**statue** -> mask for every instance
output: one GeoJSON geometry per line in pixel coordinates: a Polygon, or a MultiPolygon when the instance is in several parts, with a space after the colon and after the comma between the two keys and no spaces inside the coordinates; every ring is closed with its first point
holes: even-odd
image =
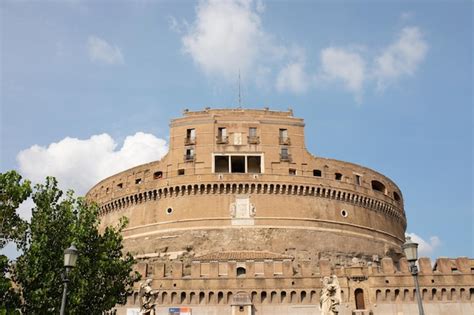
{"type": "Polygon", "coordinates": [[[156,295],[158,294],[158,290],[153,290],[150,285],[152,281],[152,279],[147,279],[146,281],[140,284],[140,289],[139,293],[141,305],[140,310],[140,315],[155,315],[155,308],[156,302],[155,304],[156,295]]]}
{"type": "Polygon", "coordinates": [[[334,275],[330,277],[326,276],[322,279],[323,287],[320,298],[320,306],[322,315],[336,315],[340,312],[338,310],[338,306],[341,302],[341,291],[339,283],[336,276],[334,275]]]}
{"type": "Polygon", "coordinates": [[[236,203],[231,203],[230,207],[230,211],[229,211],[232,218],[235,218],[236,217],[236,213],[237,209],[236,203]]]}
{"type": "Polygon", "coordinates": [[[255,205],[251,203],[250,206],[250,217],[255,217],[256,213],[256,209],[255,205]]]}

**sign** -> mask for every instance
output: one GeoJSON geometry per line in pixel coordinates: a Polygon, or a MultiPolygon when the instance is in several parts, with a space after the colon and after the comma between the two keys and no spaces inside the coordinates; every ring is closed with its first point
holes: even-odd
{"type": "Polygon", "coordinates": [[[178,308],[169,308],[169,315],[192,315],[192,311],[191,308],[185,307],[180,307],[178,308]]]}

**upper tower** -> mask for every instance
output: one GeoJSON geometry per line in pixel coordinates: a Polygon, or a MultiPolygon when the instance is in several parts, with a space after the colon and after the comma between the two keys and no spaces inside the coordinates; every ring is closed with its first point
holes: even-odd
{"type": "Polygon", "coordinates": [[[170,151],[162,160],[138,166],[105,179],[93,187],[87,195],[101,205],[102,225],[114,224],[123,216],[128,216],[130,223],[124,234],[126,249],[144,257],[186,258],[224,251],[258,251],[289,255],[296,259],[311,259],[314,268],[321,257],[329,258],[335,264],[343,264],[355,256],[367,260],[386,255],[398,258],[404,238],[406,223],[401,192],[390,179],[370,169],[351,163],[312,156],[305,148],[303,119],[294,117],[292,111],[280,111],[244,109],[206,109],[202,111],[185,111],[183,117],[172,120],[170,126],[170,151]]]}

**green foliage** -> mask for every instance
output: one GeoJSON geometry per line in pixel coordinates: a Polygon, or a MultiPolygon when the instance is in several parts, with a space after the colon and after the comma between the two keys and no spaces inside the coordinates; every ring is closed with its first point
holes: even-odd
{"type": "Polygon", "coordinates": [[[30,225],[27,234],[27,242],[22,248],[24,253],[18,258],[15,270],[15,279],[22,289],[23,304],[22,309],[26,314],[47,314],[58,313],[60,307],[63,285],[62,279],[64,250],[74,243],[79,252],[77,266],[69,273],[68,298],[67,310],[72,314],[100,314],[104,311],[109,310],[117,303],[124,303],[131,287],[139,278],[131,273],[134,260],[130,254],[123,255],[122,237],[120,233],[126,225],[126,221],[122,221],[119,227],[107,227],[101,235],[98,230],[99,224],[98,207],[87,203],[84,199],[74,197],[71,191],[64,194],[57,186],[57,182],[54,178],[48,177],[45,184],[35,186],[33,197],[35,204],[30,225]]]}
{"type": "MultiPolygon", "coordinates": [[[[16,242],[20,247],[25,241],[25,232],[27,228],[27,223],[19,217],[16,211],[19,205],[28,198],[31,193],[30,181],[22,181],[21,175],[14,171],[10,171],[5,173],[0,173],[0,250],[9,242],[16,242]]],[[[11,280],[9,276],[11,272],[8,258],[4,255],[0,255],[0,314],[15,314],[14,310],[20,305],[20,301],[18,293],[13,289],[11,280]]]]}
{"type": "Polygon", "coordinates": [[[27,223],[19,217],[16,211],[19,205],[29,197],[31,193],[31,186],[29,181],[25,181],[21,182],[22,178],[16,171],[10,171],[5,173],[0,173],[0,249],[4,247],[8,242],[13,241],[20,243],[24,241],[25,231],[27,227],[27,223]]]}

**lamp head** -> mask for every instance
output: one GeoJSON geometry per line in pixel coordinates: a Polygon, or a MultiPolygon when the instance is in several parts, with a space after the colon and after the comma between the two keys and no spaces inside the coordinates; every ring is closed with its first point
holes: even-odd
{"type": "Polygon", "coordinates": [[[75,247],[73,243],[69,248],[65,249],[64,254],[64,267],[69,268],[74,268],[76,265],[78,255],[78,251],[76,247],[75,247]]]}
{"type": "Polygon", "coordinates": [[[404,244],[403,243],[402,248],[407,259],[407,261],[411,262],[415,262],[418,258],[418,243],[413,242],[409,236],[406,236],[406,240],[404,244]]]}

